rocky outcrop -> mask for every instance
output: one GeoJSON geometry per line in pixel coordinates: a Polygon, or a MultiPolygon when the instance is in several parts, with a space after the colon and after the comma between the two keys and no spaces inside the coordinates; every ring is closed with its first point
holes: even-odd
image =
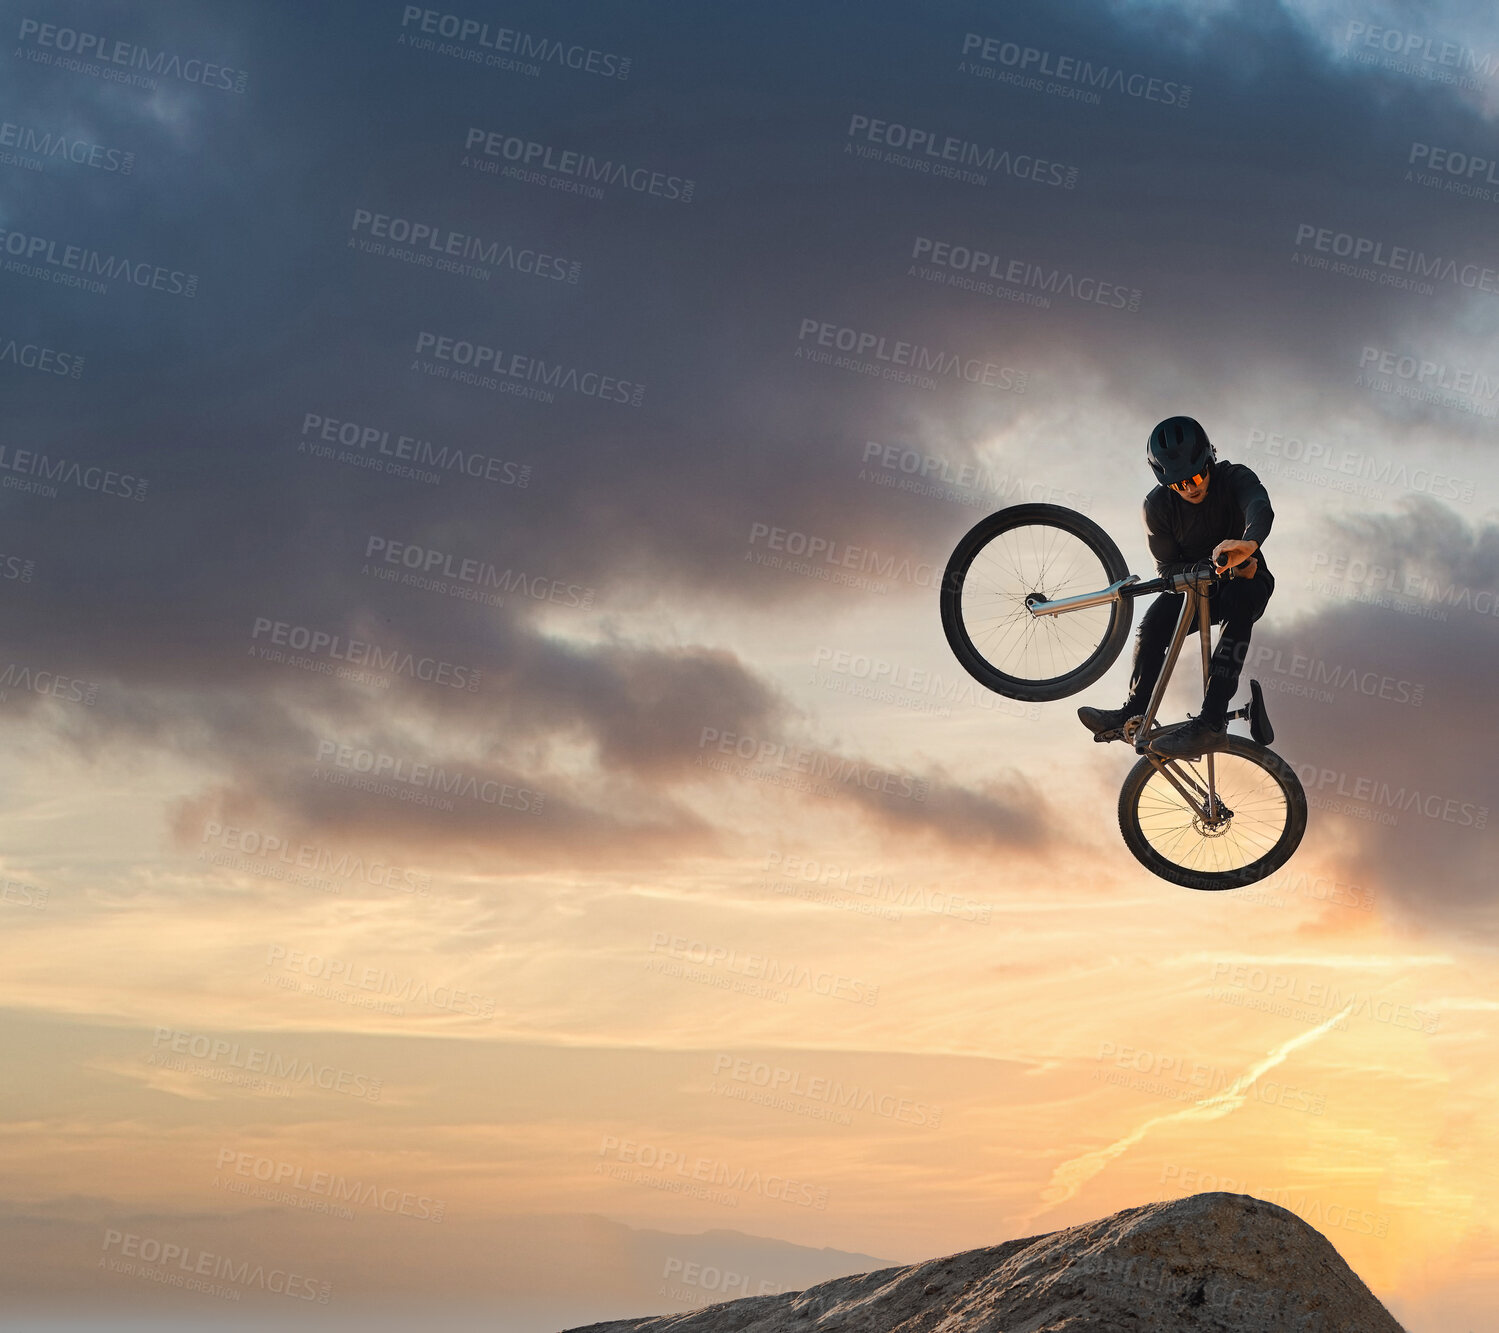
{"type": "Polygon", "coordinates": [[[1244,1195],[1209,1193],[1128,1209],[1098,1221],[926,1262],[827,1281],[799,1293],[743,1298],[684,1314],[612,1321],[572,1331],[582,1333],[1122,1333],[1405,1333],[1320,1233],[1283,1208],[1244,1195]]]}

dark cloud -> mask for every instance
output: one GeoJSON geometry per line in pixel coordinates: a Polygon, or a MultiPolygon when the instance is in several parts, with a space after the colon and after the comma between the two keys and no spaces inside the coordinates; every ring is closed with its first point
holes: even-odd
{"type": "MultiPolygon", "coordinates": [[[[709,644],[654,650],[599,628],[645,606],[671,614],[707,605],[821,615],[858,593],[756,564],[779,530],[893,576],[888,603],[936,633],[929,572],[981,510],[877,486],[859,472],[872,442],[935,456],[951,472],[982,457],[1049,483],[1093,475],[1091,448],[1054,424],[1085,405],[1111,412],[1130,439],[1167,411],[1194,411],[1231,435],[1270,382],[1283,402],[1349,379],[1368,342],[1415,343],[1457,320],[1492,328],[1481,294],[1449,282],[1424,297],[1290,263],[1306,224],[1480,262],[1492,229],[1484,209],[1404,181],[1412,135],[1458,147],[1485,142],[1485,123],[1459,92],[1351,67],[1284,12],[1246,5],[1195,18],[1034,4],[931,12],[877,4],[852,24],[813,19],[791,4],[716,14],[710,32],[666,6],[517,11],[514,19],[633,58],[626,82],[561,69],[517,77],[400,45],[400,14],[346,1],[312,11],[167,5],[120,15],[117,36],[247,71],[242,94],[165,81],[154,93],[16,59],[11,94],[17,117],[135,153],[129,176],[58,162],[0,176],[0,222],[13,232],[197,275],[192,299],[113,280],[106,295],[3,272],[7,331],[84,356],[79,380],[6,368],[5,477],[31,481],[43,453],[59,494],[3,491],[8,549],[36,562],[36,576],[8,605],[4,632],[12,659],[102,684],[96,713],[56,724],[83,742],[161,747],[215,764],[236,799],[293,791],[332,825],[347,826],[351,799],[288,781],[319,734],[373,738],[396,707],[429,728],[427,751],[559,793],[551,811],[584,843],[700,834],[680,789],[704,725],[793,742],[801,735],[777,693],[749,666],[709,644]],[[475,694],[399,680],[378,700],[250,654],[265,619],[429,656],[484,674],[475,694]],[[1185,108],[1113,90],[1098,107],[958,71],[968,31],[1193,89],[1185,108]],[[462,165],[474,128],[694,181],[690,204],[614,184],[600,200],[462,165]],[[561,388],[549,405],[415,370],[422,332],[645,387],[639,407],[561,388]],[[982,186],[859,156],[858,115],[1079,169],[1074,189],[994,171],[982,186]],[[806,321],[929,349],[1010,375],[1003,390],[948,375],[929,392],[797,356],[822,347],[806,321]],[[528,580],[500,609],[375,579],[370,544],[396,542],[528,580]],[[361,210],[511,247],[486,280],[357,248],[361,210]],[[351,427],[369,455],[406,435],[492,462],[500,480],[447,470],[437,485],[319,455],[309,416],[351,427]],[[986,250],[1055,286],[1047,309],[930,281],[928,241],[986,250]],[[72,463],[148,480],[141,500],[108,495],[66,475],[72,463]],[[581,265],[576,284],[522,272],[538,254],[581,265]],[[1138,292],[1137,311],[1083,296],[1138,292]],[[586,773],[557,766],[570,745],[583,747],[586,773]]],[[[927,804],[889,816],[956,839],[1032,841],[1044,821],[1030,796],[937,783],[927,804]]],[[[415,831],[423,816],[371,801],[365,823],[415,831]]],[[[1441,409],[1390,399],[1391,410],[1441,424],[1441,409]]],[[[838,752],[890,769],[865,743],[838,752]]],[[[1437,443],[1479,428],[1455,418],[1437,443]]]]}
{"type": "Polygon", "coordinates": [[[1499,526],[1490,521],[1467,522],[1437,501],[1410,498],[1394,514],[1371,514],[1328,520],[1325,570],[1341,574],[1332,597],[1313,614],[1284,625],[1271,610],[1256,630],[1248,674],[1262,679],[1278,734],[1275,748],[1297,767],[1312,800],[1308,846],[1344,844],[1353,881],[1379,886],[1379,896],[1406,917],[1438,929],[1499,929],[1499,900],[1494,885],[1499,789],[1493,668],[1499,646],[1499,526]]]}
{"type": "Polygon", "coordinates": [[[898,836],[927,832],[952,847],[982,850],[1006,849],[1041,854],[1049,837],[1058,833],[1051,809],[1039,791],[1023,778],[988,784],[977,790],[940,775],[925,784],[926,791],[921,801],[881,800],[864,791],[859,793],[860,802],[878,806],[888,830],[898,836]]]}
{"type": "Polygon", "coordinates": [[[472,693],[400,677],[373,703],[327,677],[262,662],[233,689],[191,693],[105,683],[87,704],[24,688],[12,703],[17,716],[32,715],[87,756],[109,746],[169,750],[195,759],[221,776],[176,808],[172,826],[180,843],[195,846],[207,821],[396,848],[435,862],[501,855],[516,866],[547,862],[588,863],[690,854],[718,845],[718,832],[689,803],[691,789],[766,779],[839,803],[892,830],[930,831],[956,844],[1033,847],[1047,826],[1044,802],[1023,782],[978,790],[814,742],[782,696],[727,652],[567,645],[535,633],[519,633],[501,675],[472,693]]]}

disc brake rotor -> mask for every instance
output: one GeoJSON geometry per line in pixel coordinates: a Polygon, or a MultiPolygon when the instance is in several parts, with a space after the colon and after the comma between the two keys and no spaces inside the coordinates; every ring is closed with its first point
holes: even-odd
{"type": "Polygon", "coordinates": [[[1209,822],[1200,815],[1194,813],[1193,824],[1200,836],[1207,838],[1216,838],[1224,836],[1230,829],[1233,819],[1233,812],[1219,801],[1220,817],[1215,821],[1209,822]]]}

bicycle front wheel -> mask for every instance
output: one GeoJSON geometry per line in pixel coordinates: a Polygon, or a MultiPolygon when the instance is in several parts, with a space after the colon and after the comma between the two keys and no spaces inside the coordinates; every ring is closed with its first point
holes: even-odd
{"type": "Polygon", "coordinates": [[[980,521],[958,542],[945,572],[940,597],[943,629],[956,658],[975,679],[998,693],[1024,701],[1053,701],[1073,694],[1100,678],[1117,658],[1128,636],[1133,608],[1129,598],[1094,607],[1048,616],[1032,616],[1027,600],[1050,600],[1100,591],[1129,574],[1122,555],[1106,532],[1086,516],[1061,506],[1028,503],[1001,510],[980,521]]]}
{"type": "MultiPolygon", "coordinates": [[[[1232,734],[1225,747],[1214,752],[1214,789],[1226,810],[1224,818],[1206,821],[1165,773],[1148,758],[1141,758],[1127,777],[1120,794],[1118,812],[1121,831],[1128,848],[1145,867],[1169,882],[1199,890],[1229,890],[1264,879],[1285,863],[1296,850],[1306,829],[1307,807],[1305,793],[1293,769],[1272,750],[1232,734]]],[[[1188,792],[1207,792],[1206,757],[1190,760],[1165,760],[1163,766],[1188,792]]]]}

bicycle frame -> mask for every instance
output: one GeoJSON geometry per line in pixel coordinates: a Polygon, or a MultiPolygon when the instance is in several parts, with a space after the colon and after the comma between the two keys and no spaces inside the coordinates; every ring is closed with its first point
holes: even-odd
{"type": "MultiPolygon", "coordinates": [[[[1210,824],[1219,821],[1221,804],[1216,793],[1214,752],[1205,753],[1207,785],[1203,787],[1189,769],[1173,772],[1175,762],[1153,752],[1148,743],[1154,720],[1189,630],[1195,617],[1201,641],[1204,691],[1209,683],[1211,664],[1211,616],[1208,597],[1199,586],[1206,580],[1200,575],[1190,571],[1142,582],[1133,574],[1096,593],[1027,604],[1033,616],[1054,615],[1166,591],[1186,594],[1169,650],[1133,741],[1136,752],[1148,759],[1200,817],[1210,824]]],[[[1213,572],[1223,578],[1238,577],[1238,567],[1213,572]]]]}

